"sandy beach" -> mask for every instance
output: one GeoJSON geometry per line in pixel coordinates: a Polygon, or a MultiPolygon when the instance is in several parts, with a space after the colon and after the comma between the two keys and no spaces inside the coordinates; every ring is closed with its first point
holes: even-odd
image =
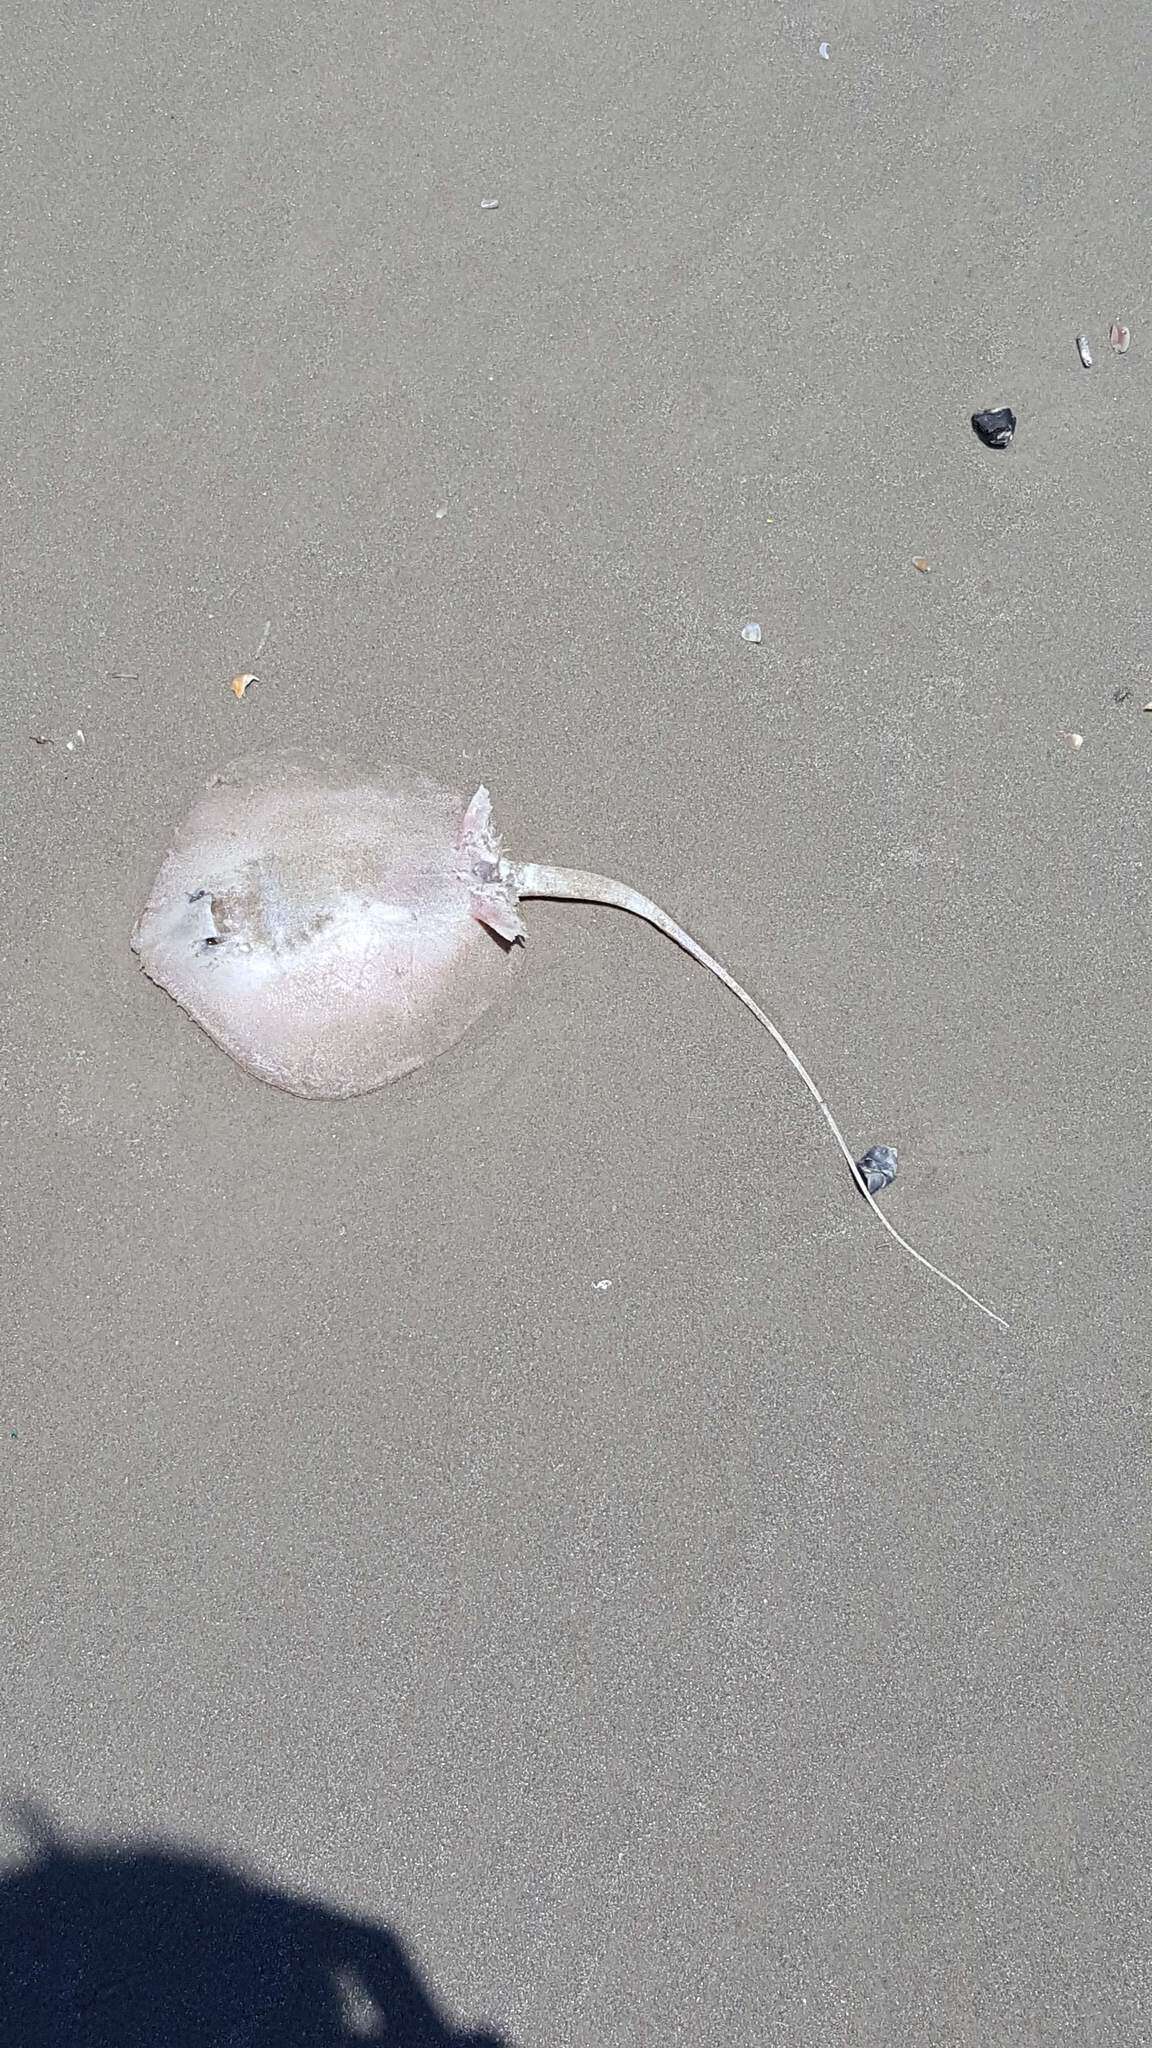
{"type": "Polygon", "coordinates": [[[0,2027],[2,2048],[465,2048],[1052,2048],[1134,2048],[1152,2035],[1148,1729],[1152,1430],[1147,1333],[1149,614],[1148,23],[1128,0],[1093,22],[1045,7],[759,9],[741,0],[471,6],[465,0],[46,9],[14,0],[3,35],[4,436],[2,1097],[3,1513],[0,2027]],[[515,855],[618,874],[667,906],[748,985],[809,1065],[852,1146],[897,1146],[892,1224],[1009,1321],[1006,1335],[901,1254],[867,1211],[797,1075],[729,994],[662,937],[612,910],[535,902],[515,991],[454,1049],[396,1087],[348,1103],[304,1103],[249,1079],[138,968],[128,937],[174,829],[210,775],[235,755],[289,745],[411,763],[466,793],[485,782],[515,855]],[[1020,423],[1006,452],[980,447],[969,415],[1006,402],[1020,423]]]}

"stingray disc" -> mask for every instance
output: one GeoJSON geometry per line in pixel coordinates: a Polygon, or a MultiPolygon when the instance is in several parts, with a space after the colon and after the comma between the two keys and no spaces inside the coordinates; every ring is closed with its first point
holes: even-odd
{"type": "Polygon", "coordinates": [[[146,972],[240,1065],[263,1080],[306,1097],[343,1098],[382,1087],[452,1046],[505,988],[522,926],[513,893],[503,877],[485,789],[469,799],[405,768],[384,768],[370,779],[336,755],[296,752],[238,762],[214,778],[176,835],[133,933],[132,943],[146,972]]]}

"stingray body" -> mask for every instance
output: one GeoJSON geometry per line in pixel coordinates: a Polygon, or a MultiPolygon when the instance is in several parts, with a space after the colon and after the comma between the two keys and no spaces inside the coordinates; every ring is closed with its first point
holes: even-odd
{"type": "Polygon", "coordinates": [[[513,942],[525,933],[513,895],[501,878],[486,791],[467,800],[409,769],[386,769],[369,778],[336,755],[287,753],[235,763],[214,778],[178,832],[132,937],[144,968],[226,1052],[257,1077],[302,1096],[349,1097],[382,1087],[450,1047],[501,992],[515,963],[513,942]]]}
{"type": "Polygon", "coordinates": [[[657,904],[623,882],[585,871],[510,860],[496,837],[486,788],[466,797],[406,768],[380,768],[370,778],[337,755],[290,752],[238,762],[214,778],[176,835],[131,939],[144,968],[246,1071],[299,1096],[345,1098],[383,1087],[451,1047],[506,988],[526,931],[518,908],[521,897],[546,896],[595,902],[630,911],[662,931],[718,978],[770,1034],[818,1105],[863,1197],[886,1230],[915,1260],[1004,1327],[1002,1319],[896,1233],[857,1172],[851,1150],[807,1068],[763,1010],[722,964],[657,904]]]}

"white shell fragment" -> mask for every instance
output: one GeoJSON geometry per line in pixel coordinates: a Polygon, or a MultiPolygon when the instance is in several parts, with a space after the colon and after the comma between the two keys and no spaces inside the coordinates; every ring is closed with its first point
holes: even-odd
{"type": "Polygon", "coordinates": [[[1121,355],[1127,353],[1131,344],[1131,332],[1128,326],[1118,320],[1111,324],[1109,339],[1113,350],[1121,355]]]}
{"type": "Polygon", "coordinates": [[[1093,364],[1093,359],[1087,335],[1079,335],[1076,339],[1076,345],[1082,365],[1087,369],[1091,368],[1093,364]]]}
{"type": "Polygon", "coordinates": [[[746,642],[753,644],[760,644],[762,640],[762,629],[760,624],[756,622],[749,622],[742,627],[741,638],[746,642]]]}
{"type": "Polygon", "coordinates": [[[480,208],[485,211],[496,210],[499,206],[500,201],[496,198],[482,198],[480,201],[480,208]]]}

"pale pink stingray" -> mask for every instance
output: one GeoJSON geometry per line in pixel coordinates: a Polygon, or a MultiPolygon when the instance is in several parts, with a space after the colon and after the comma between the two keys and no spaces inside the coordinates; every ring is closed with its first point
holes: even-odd
{"type": "Polygon", "coordinates": [[[1004,1327],[1002,1319],[900,1237],[862,1183],[846,1141],[808,1070],[765,1013],[724,967],[659,906],[626,884],[588,872],[509,860],[496,837],[486,788],[468,798],[406,768],[384,767],[370,778],[336,755],[296,752],[238,762],[213,779],[178,833],[131,938],[145,970],[249,1073],[300,1096],[353,1097],[398,1079],[453,1045],[506,987],[526,933],[518,902],[533,895],[619,906],[650,922],[719,978],[771,1035],[816,1101],[865,1199],[889,1234],[916,1260],[1004,1327]]]}

